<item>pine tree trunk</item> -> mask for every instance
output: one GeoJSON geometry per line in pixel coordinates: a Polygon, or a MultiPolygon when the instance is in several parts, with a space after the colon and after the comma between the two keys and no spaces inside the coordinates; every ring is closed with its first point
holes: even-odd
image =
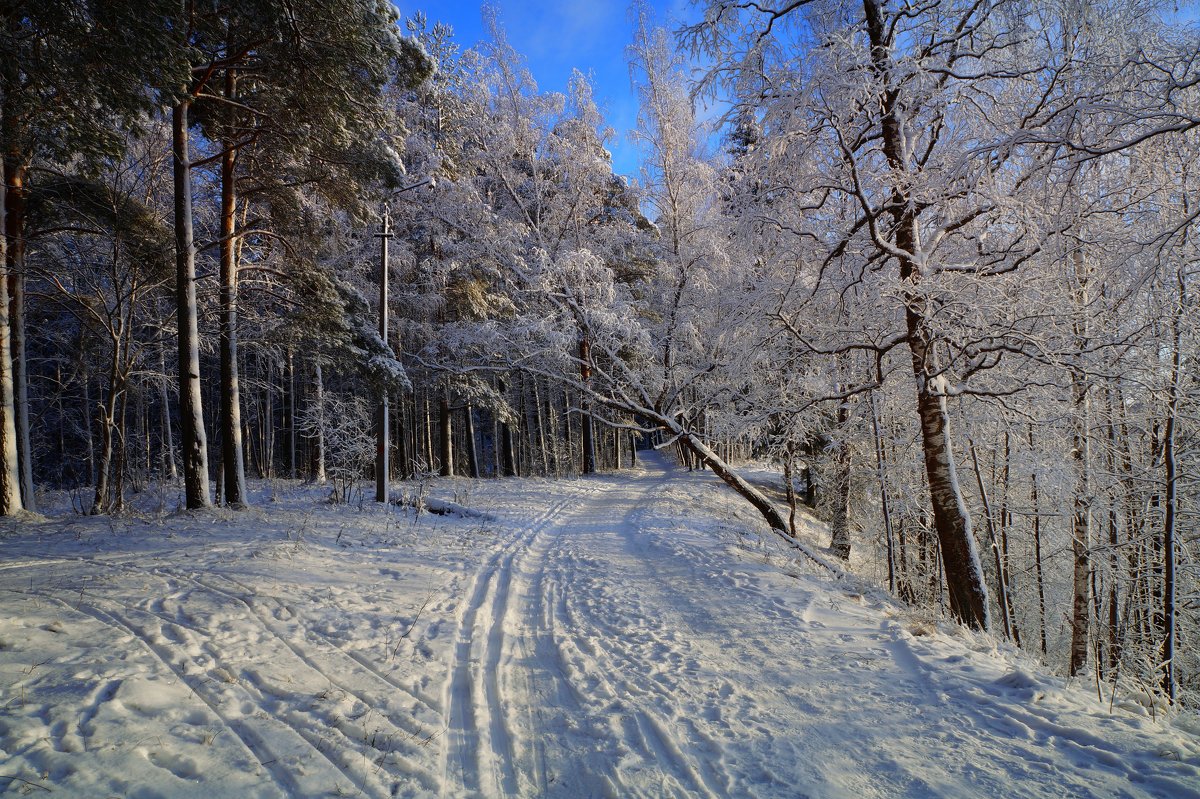
{"type": "Polygon", "coordinates": [[[36,512],[37,507],[32,468],[33,456],[30,441],[29,377],[27,359],[25,312],[25,275],[22,228],[22,235],[18,240],[22,248],[15,259],[15,269],[9,272],[12,312],[10,318],[10,326],[12,337],[14,377],[14,395],[18,440],[18,458],[20,470],[23,505],[27,511],[36,512]]]}
{"type": "MultiPolygon", "coordinates": [[[[225,504],[241,509],[248,504],[243,451],[238,361],[238,249],[236,245],[236,167],[237,153],[231,131],[222,142],[223,150],[221,158],[220,261],[220,311],[221,453],[225,504]]],[[[232,102],[236,100],[236,81],[235,70],[226,70],[225,97],[232,102]]],[[[234,114],[229,114],[231,128],[234,114]]]]}
{"type": "Polygon", "coordinates": [[[536,441],[543,475],[547,477],[550,473],[550,464],[545,427],[545,422],[539,386],[540,379],[535,377],[532,381],[532,401],[534,412],[534,423],[536,427],[536,441]]]}
{"type": "Polygon", "coordinates": [[[563,474],[561,459],[561,443],[558,439],[555,421],[554,392],[548,381],[544,391],[543,414],[545,420],[546,430],[542,437],[548,450],[548,466],[554,476],[561,478],[563,474]]]}
{"type": "Polygon", "coordinates": [[[448,389],[444,389],[439,401],[440,453],[441,463],[440,474],[444,477],[450,477],[454,475],[453,460],[452,417],[448,389]]]}
{"type": "MultiPolygon", "coordinates": [[[[28,186],[28,158],[17,149],[5,149],[3,156],[3,180],[6,184],[5,203],[5,222],[0,231],[8,236],[5,262],[7,286],[10,357],[12,368],[18,473],[23,509],[36,512],[36,500],[32,478],[32,456],[29,438],[28,386],[25,333],[24,288],[28,186]]],[[[15,146],[16,138],[14,126],[18,124],[9,113],[13,108],[6,103],[2,137],[15,146]]]]}
{"type": "Polygon", "coordinates": [[[190,101],[185,100],[174,106],[172,113],[175,230],[176,246],[176,300],[178,320],[178,367],[181,427],[181,452],[184,468],[186,505],[189,510],[211,506],[208,468],[207,445],[201,389],[197,301],[188,133],[188,117],[190,101]]]}
{"type": "Polygon", "coordinates": [[[10,307],[8,292],[8,263],[7,244],[6,181],[0,178],[0,268],[6,272],[0,279],[0,515],[10,516],[23,511],[20,487],[20,471],[18,455],[17,431],[11,342],[10,307]]]}

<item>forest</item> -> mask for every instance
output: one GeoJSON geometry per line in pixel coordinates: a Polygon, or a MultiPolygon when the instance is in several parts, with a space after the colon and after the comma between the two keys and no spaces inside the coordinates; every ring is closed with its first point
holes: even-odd
{"type": "Polygon", "coordinates": [[[639,3],[630,12],[628,59],[639,102],[640,176],[613,174],[610,126],[580,71],[564,93],[540,91],[493,10],[487,42],[466,48],[432,11],[405,19],[385,0],[46,0],[0,4],[0,515],[31,520],[50,493],[69,491],[77,514],[121,516],[138,493],[165,484],[180,511],[251,507],[250,480],[326,483],[335,504],[389,500],[391,487],[433,476],[562,478],[629,468],[650,445],[721,477],[783,542],[835,570],[855,552],[896,598],[1011,642],[1063,674],[1133,684],[1182,707],[1200,706],[1200,31],[1188,6],[1154,0],[699,0],[691,23],[667,27],[639,3]],[[827,521],[830,539],[819,550],[795,537],[798,513],[827,521]],[[783,479],[766,486],[738,469],[745,462],[771,463],[783,479]]]}

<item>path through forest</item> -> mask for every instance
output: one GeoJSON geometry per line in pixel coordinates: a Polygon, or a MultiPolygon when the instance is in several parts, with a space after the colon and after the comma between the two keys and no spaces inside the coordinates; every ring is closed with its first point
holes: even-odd
{"type": "Polygon", "coordinates": [[[17,795],[33,783],[68,795],[213,796],[683,797],[1112,796],[1200,797],[1200,741],[1178,724],[1156,722],[1129,701],[1111,713],[1088,689],[1046,676],[987,639],[909,616],[885,597],[787,559],[733,495],[705,472],[685,473],[651,453],[635,472],[569,481],[521,480],[437,484],[492,518],[445,519],[365,506],[329,508],[300,490],[245,513],[184,514],[112,530],[83,517],[8,532],[0,561],[0,776],[0,789],[17,795]]]}

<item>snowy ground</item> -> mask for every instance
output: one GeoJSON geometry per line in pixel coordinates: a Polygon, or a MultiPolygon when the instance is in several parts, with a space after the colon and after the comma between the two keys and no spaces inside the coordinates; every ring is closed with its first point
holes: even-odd
{"type": "Polygon", "coordinates": [[[791,560],[771,540],[757,537],[758,521],[708,473],[683,473],[652,457],[637,472],[560,482],[526,480],[434,482],[433,494],[490,514],[492,518],[414,517],[403,508],[322,505],[315,489],[292,489],[249,510],[110,521],[74,516],[10,526],[0,536],[0,793],[89,797],[461,796],[656,797],[1200,797],[1200,723],[1185,715],[1164,719],[1128,699],[1098,701],[1093,684],[1064,685],[988,639],[907,615],[880,595],[791,560]]]}

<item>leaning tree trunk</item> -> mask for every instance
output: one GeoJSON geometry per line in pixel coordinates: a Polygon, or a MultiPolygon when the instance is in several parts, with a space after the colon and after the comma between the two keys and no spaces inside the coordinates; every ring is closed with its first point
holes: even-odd
{"type": "Polygon", "coordinates": [[[0,276],[0,515],[14,515],[22,510],[17,442],[17,433],[14,400],[13,365],[11,356],[9,306],[7,274],[7,238],[4,234],[6,221],[5,201],[6,197],[5,181],[0,178],[0,269],[5,270],[5,274],[0,276]]]}
{"type": "Polygon", "coordinates": [[[701,464],[709,467],[718,477],[759,511],[770,527],[789,538],[794,538],[787,522],[779,513],[770,500],[734,471],[695,435],[683,433],[679,440],[683,445],[701,464]]]}
{"type": "Polygon", "coordinates": [[[176,301],[178,320],[178,346],[181,431],[181,455],[184,467],[186,506],[190,509],[210,507],[207,445],[201,391],[197,302],[188,133],[188,116],[190,100],[182,100],[172,108],[172,127],[176,260],[176,301]]]}

